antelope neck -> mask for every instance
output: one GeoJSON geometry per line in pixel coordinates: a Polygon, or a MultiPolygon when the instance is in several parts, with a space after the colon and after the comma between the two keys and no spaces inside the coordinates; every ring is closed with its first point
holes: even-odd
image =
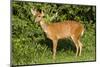
{"type": "Polygon", "coordinates": [[[46,31],[47,33],[47,25],[44,20],[41,20],[40,23],[41,26],[45,33],[46,31]]]}

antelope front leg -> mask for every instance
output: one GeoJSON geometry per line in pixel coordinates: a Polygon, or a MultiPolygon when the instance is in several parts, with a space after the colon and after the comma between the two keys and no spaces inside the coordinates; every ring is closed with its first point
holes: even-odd
{"type": "Polygon", "coordinates": [[[83,47],[82,43],[78,40],[79,45],[80,49],[79,56],[81,56],[82,48],[83,47]]]}
{"type": "Polygon", "coordinates": [[[79,48],[78,39],[74,38],[76,37],[71,37],[76,47],[76,58],[78,56],[79,48]]]}
{"type": "Polygon", "coordinates": [[[57,45],[57,40],[53,40],[53,60],[55,60],[56,53],[57,45]]]}

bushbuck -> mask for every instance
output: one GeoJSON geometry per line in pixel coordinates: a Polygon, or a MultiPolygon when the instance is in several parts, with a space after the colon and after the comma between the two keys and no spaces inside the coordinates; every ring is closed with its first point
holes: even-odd
{"type": "Polygon", "coordinates": [[[80,39],[84,32],[84,27],[80,22],[69,20],[61,22],[59,22],[48,24],[46,23],[43,17],[44,15],[43,11],[40,12],[33,8],[31,10],[32,13],[35,17],[35,22],[36,22],[40,23],[40,27],[41,26],[43,30],[46,34],[47,37],[52,40],[53,44],[53,59],[55,59],[57,46],[57,43],[59,39],[68,38],[70,37],[74,43],[76,48],[76,56],[80,56],[81,55],[82,47],[83,46],[81,42],[80,43],[80,39]]]}

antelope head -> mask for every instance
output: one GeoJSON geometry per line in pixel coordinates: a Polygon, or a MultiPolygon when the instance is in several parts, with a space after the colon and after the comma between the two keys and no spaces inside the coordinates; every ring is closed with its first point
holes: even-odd
{"type": "Polygon", "coordinates": [[[37,9],[32,8],[31,11],[31,12],[35,18],[35,22],[41,22],[44,15],[43,11],[40,11],[42,12],[35,10],[37,9]]]}

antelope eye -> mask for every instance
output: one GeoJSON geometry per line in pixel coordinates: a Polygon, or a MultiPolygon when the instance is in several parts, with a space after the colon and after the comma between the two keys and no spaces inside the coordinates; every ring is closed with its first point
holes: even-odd
{"type": "Polygon", "coordinates": [[[40,17],[42,16],[37,16],[40,17]]]}

